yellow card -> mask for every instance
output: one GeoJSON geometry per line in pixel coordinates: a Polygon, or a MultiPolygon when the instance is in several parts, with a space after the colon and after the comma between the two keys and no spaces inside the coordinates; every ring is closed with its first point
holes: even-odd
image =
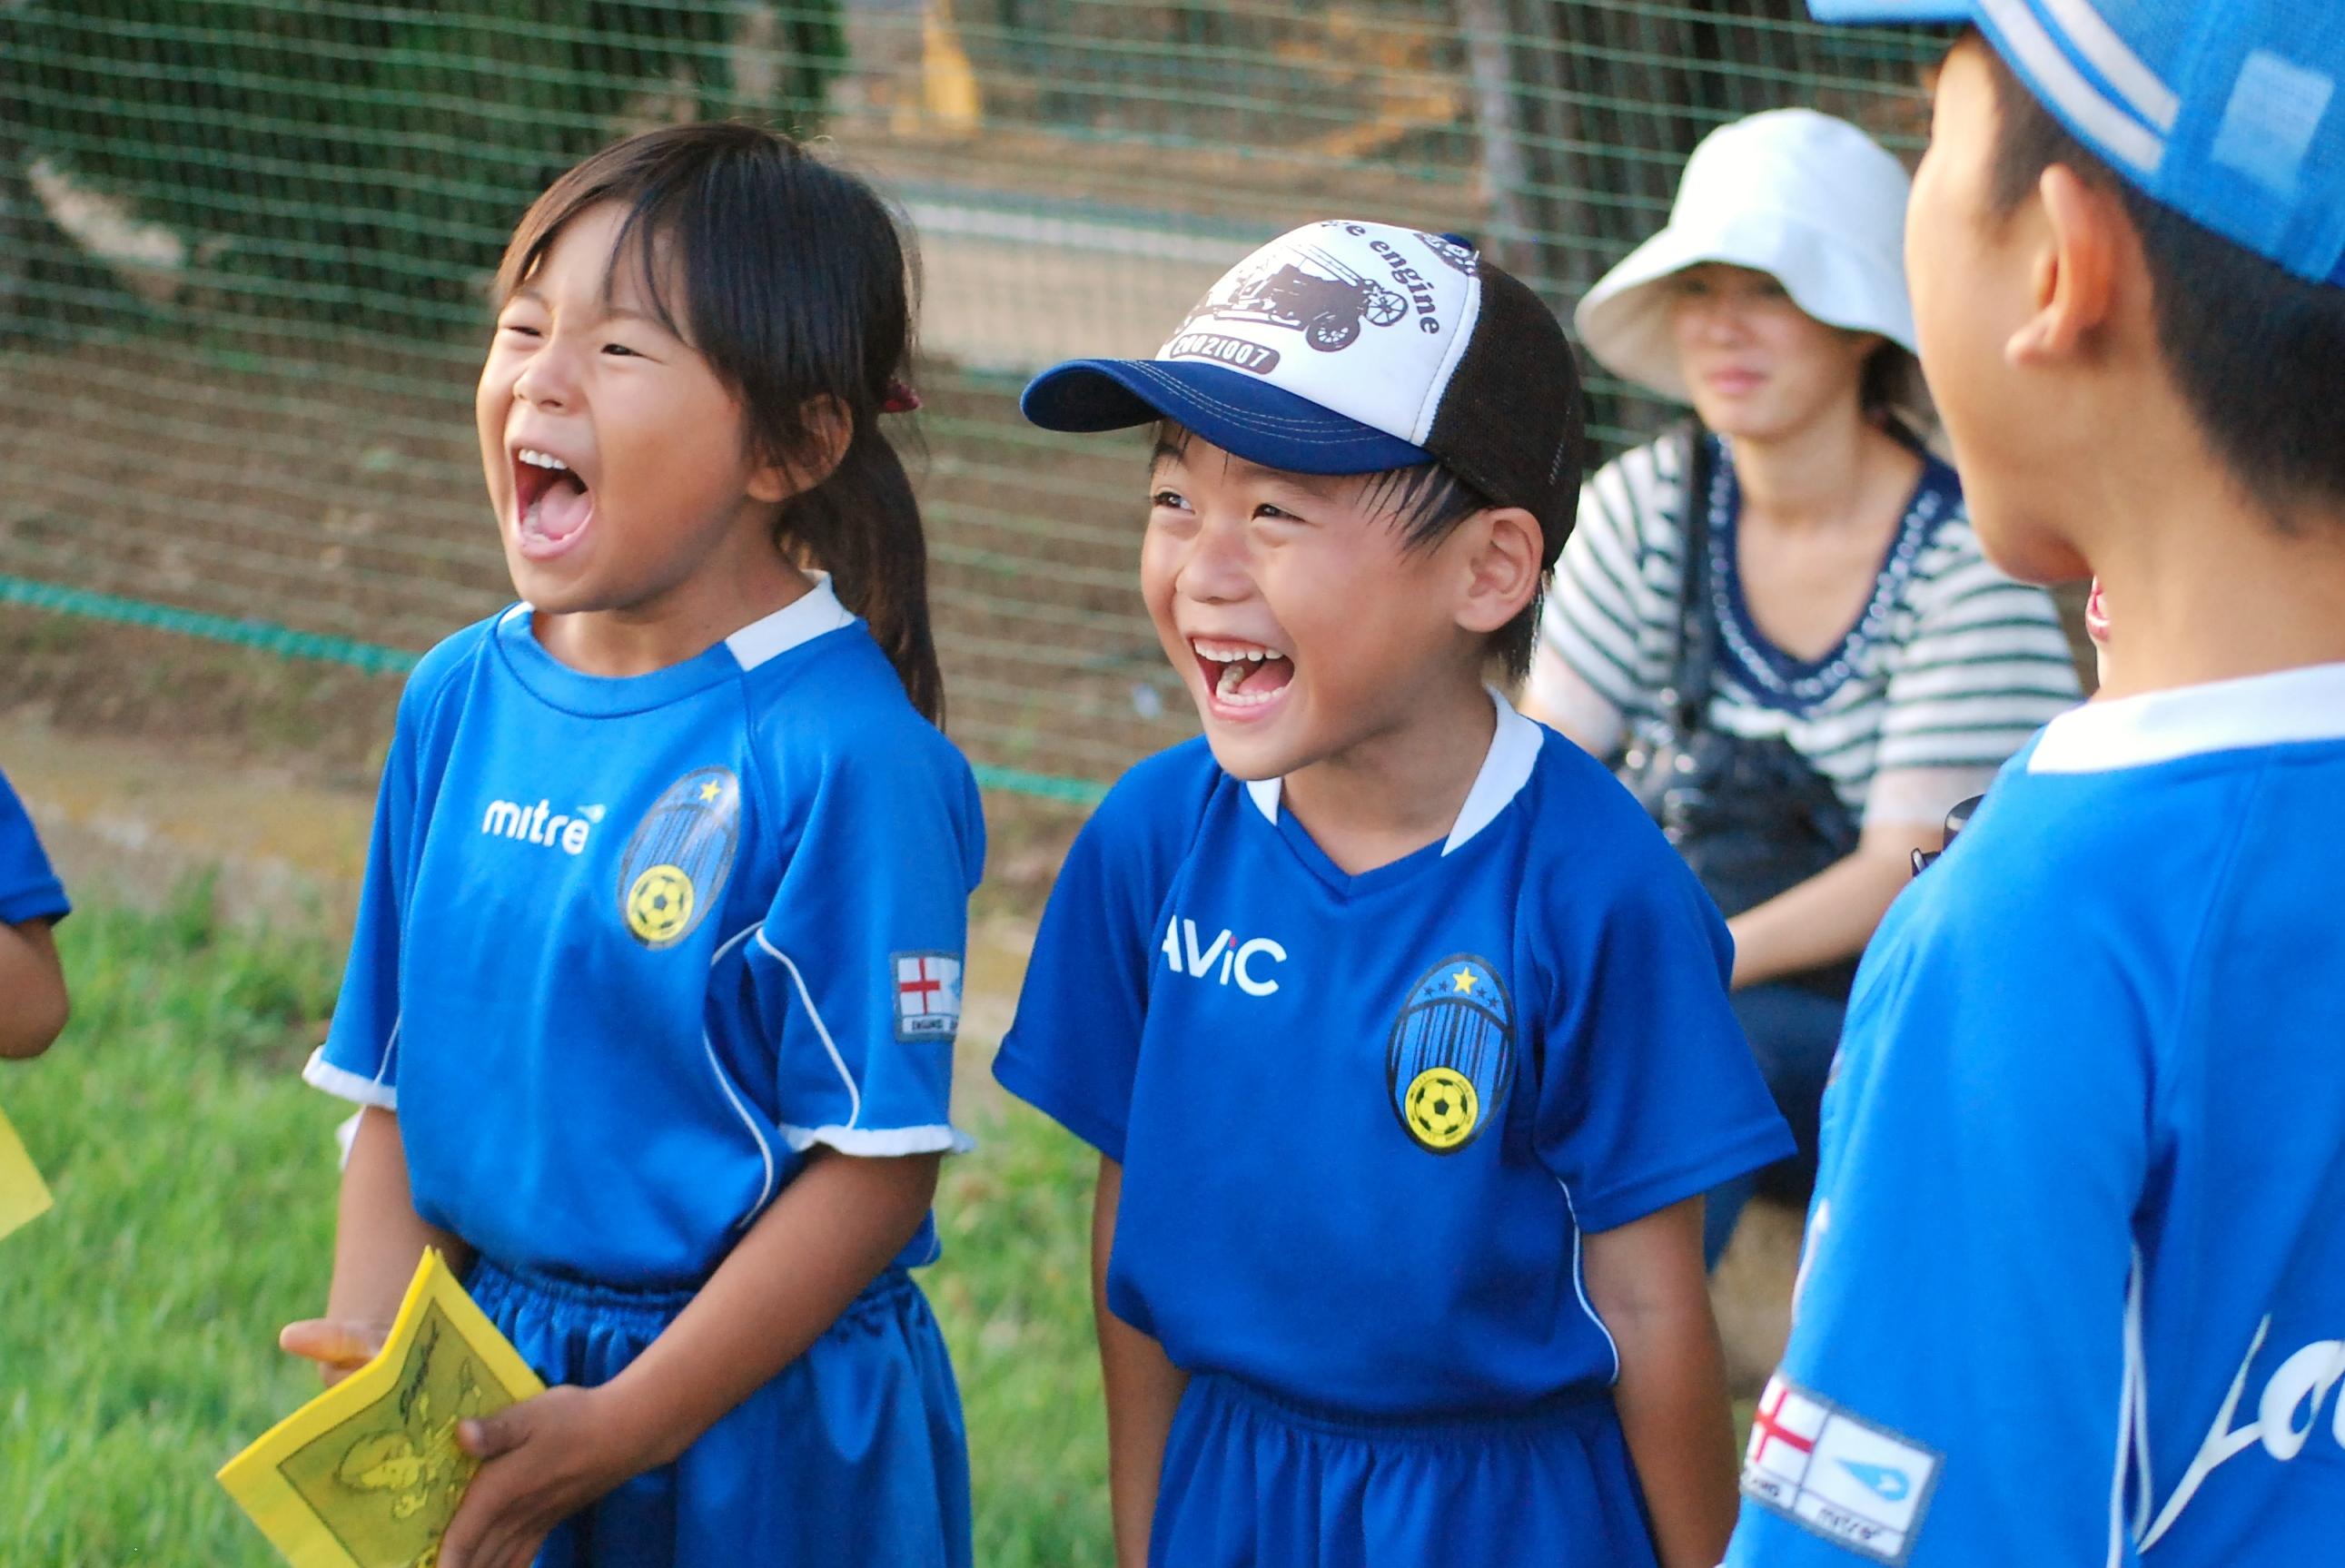
{"type": "Polygon", "coordinates": [[[5,1113],[0,1111],[0,1238],[46,1212],[52,1205],[51,1196],[5,1113]]]}
{"type": "Polygon", "coordinates": [[[445,1529],[478,1465],[455,1442],[459,1421],[493,1412],[544,1391],[543,1384],[465,1292],[436,1250],[427,1250],[411,1283],[385,1346],[372,1361],[278,1424],[218,1472],[218,1480],[294,1568],[432,1568],[445,1529]]]}

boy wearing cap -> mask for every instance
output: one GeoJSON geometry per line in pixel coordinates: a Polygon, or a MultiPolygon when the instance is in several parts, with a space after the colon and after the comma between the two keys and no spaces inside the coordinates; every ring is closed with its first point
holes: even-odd
{"type": "Polygon", "coordinates": [[[2099,701],[2057,719],[2010,764],[1955,845],[1896,904],[1866,958],[1824,1114],[1823,1157],[1792,1340],[1753,1425],[1731,1565],[2076,1563],[2258,1568],[2337,1562],[2345,1528],[2345,947],[2337,802],[2345,796],[2345,11],[2303,0],[1979,0],[1977,5],[1818,0],[1824,18],[1974,21],[1938,74],[1933,145],[1916,177],[1906,242],[1921,349],[1990,556],[2037,582],[2096,573],[2125,622],[2121,677],[2099,701]]]}
{"type": "Polygon", "coordinates": [[[1203,720],[1204,735],[1138,765],[1116,786],[1071,849],[1045,916],[997,1076],[1101,1152],[1094,1260],[1120,1560],[1196,1568],[1388,1568],[1472,1562],[1710,1568],[1732,1519],[1731,1459],[1721,1358],[1702,1280],[1700,1194],[1790,1148],[1725,1002],[1731,945],[1715,909],[1651,824],[1593,759],[1523,717],[1482,682],[1492,665],[1520,673],[1579,484],[1583,409],[1562,329],[1528,288],[1456,240],[1379,224],[1328,221],[1277,239],[1225,276],[1152,361],[1077,360],[1029,387],[1028,417],[1062,430],[1156,426],[1141,586],[1153,621],[1203,720]]]}

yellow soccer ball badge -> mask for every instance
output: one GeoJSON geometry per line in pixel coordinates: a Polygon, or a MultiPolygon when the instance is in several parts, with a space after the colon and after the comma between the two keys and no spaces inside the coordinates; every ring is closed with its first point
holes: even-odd
{"type": "Polygon", "coordinates": [[[698,928],[721,896],[738,845],[741,799],[738,780],[727,767],[711,766],[693,770],[669,785],[640,820],[621,857],[617,881],[618,910],[626,930],[638,943],[655,950],[675,946],[698,928]]]}
{"type": "Polygon", "coordinates": [[[1406,1092],[1404,1113],[1408,1128],[1418,1142],[1437,1152],[1445,1152],[1462,1144],[1474,1132],[1479,1118],[1479,1098],[1470,1081],[1450,1067],[1434,1067],[1416,1074],[1406,1092]]]}
{"type": "Polygon", "coordinates": [[[626,918],[630,930],[648,946],[662,946],[673,942],[689,927],[695,901],[691,877],[680,868],[668,864],[649,867],[636,878],[626,897],[626,918]]]}
{"type": "Polygon", "coordinates": [[[1457,956],[1442,961],[1415,985],[1394,1026],[1387,1052],[1387,1092],[1402,1129],[1418,1148],[1436,1155],[1449,1155],[1471,1144],[1498,1114],[1511,1085],[1515,1036],[1510,1001],[1493,965],[1476,956],[1457,956]]]}

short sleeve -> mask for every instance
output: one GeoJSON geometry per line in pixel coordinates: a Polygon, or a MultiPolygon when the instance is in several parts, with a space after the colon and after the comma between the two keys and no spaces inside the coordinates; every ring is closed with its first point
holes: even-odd
{"type": "Polygon", "coordinates": [[[1199,792],[1179,787],[1186,746],[1133,769],[1087,823],[1064,859],[1035,940],[1013,1025],[994,1061],[994,1073],[1002,1086],[1112,1159],[1122,1161],[1148,999],[1148,984],[1159,940],[1157,924],[1183,846],[1198,826],[1199,792]]]}
{"type": "MultiPolygon", "coordinates": [[[[1666,526],[1666,511],[1675,505],[1675,493],[1665,473],[1664,442],[1632,451],[1599,469],[1582,490],[1574,527],[1559,556],[1541,615],[1541,652],[1554,662],[1548,679],[1564,671],[1576,677],[1586,693],[1545,693],[1535,683],[1531,701],[1552,713],[1585,708],[1590,696],[1609,705],[1616,714],[1611,727],[1619,727],[1621,716],[1649,705],[1654,680],[1646,648],[1649,623],[1656,613],[1656,592],[1645,575],[1648,555],[1663,541],[1651,537],[1666,526]]],[[[1658,609],[1665,622],[1674,612],[1665,602],[1658,609]]]]}
{"type": "Polygon", "coordinates": [[[27,812],[4,775],[0,775],[0,925],[16,926],[37,920],[53,922],[64,918],[71,908],[61,882],[56,875],[27,812]]]}
{"type": "Polygon", "coordinates": [[[412,853],[420,836],[417,714],[422,704],[413,685],[403,699],[381,783],[351,944],[327,1039],[310,1058],[302,1076],[312,1086],[357,1105],[397,1108],[397,1043],[401,1008],[400,971],[405,913],[414,868],[412,853]]]}
{"type": "Polygon", "coordinates": [[[818,775],[790,787],[797,809],[783,808],[797,828],[775,895],[746,956],[761,1017],[774,1045],[776,1119],[796,1150],[823,1145],[852,1156],[891,1157],[965,1148],[969,1144],[949,1125],[950,1080],[961,1011],[968,897],[981,874],[984,846],[981,808],[969,766],[949,742],[925,727],[889,743],[876,734],[848,737],[823,761],[818,775]]]}
{"type": "MultiPolygon", "coordinates": [[[[1761,1399],[1744,1462],[1742,1519],[1727,1562],[1734,1568],[1893,1562],[1917,1568],[1988,1563],[2098,1563],[2121,1560],[2120,1424],[2129,1400],[2126,1347],[2133,1217],[2149,1158],[2151,1059],[2141,1004],[2086,941],[2065,936],[2002,885],[1978,887],[1973,917],[2004,934],[1969,946],[1894,940],[1861,978],[1824,1112],[1823,1155],[1789,1350],[1761,1399]]],[[[2042,895],[2062,899],[2062,880],[2046,878],[2042,895]]],[[[1961,870],[1951,859],[1923,880],[1961,870]]]]}
{"type": "Polygon", "coordinates": [[[1792,1138],[1765,1086],[1727,998],[1732,942],[1714,906],[1653,828],[1640,819],[1630,826],[1652,836],[1635,873],[1603,878],[1609,901],[1593,907],[1587,885],[1563,875],[1551,878],[1547,989],[1550,996],[1534,1132],[1539,1158],[1564,1186],[1580,1229],[1596,1233],[1622,1226],[1795,1151],[1792,1138]]]}
{"type": "Polygon", "coordinates": [[[1864,806],[1867,821],[1936,823],[1958,801],[1983,792],[1997,769],[2040,728],[2082,696],[2071,652],[2049,594],[2006,577],[1984,558],[1966,522],[1955,521],[1932,549],[1933,567],[1910,591],[1913,627],[1896,652],[1886,686],[1874,773],[1864,806]]]}

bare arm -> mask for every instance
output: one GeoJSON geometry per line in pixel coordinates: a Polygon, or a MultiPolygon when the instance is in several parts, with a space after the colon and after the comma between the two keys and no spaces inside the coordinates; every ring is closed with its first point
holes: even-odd
{"type": "Polygon", "coordinates": [[[280,1334],[281,1347],[319,1362],[323,1379],[330,1385],[358,1369],[380,1349],[424,1249],[436,1247],[460,1272],[469,1261],[470,1250],[458,1238],[424,1221],[413,1209],[399,1122],[395,1111],[370,1106],[361,1109],[340,1190],[334,1269],[325,1316],[289,1325],[280,1334]]]}
{"type": "Polygon", "coordinates": [[[1552,647],[1542,643],[1534,653],[1532,669],[1521,693],[1518,708],[1522,713],[1558,731],[1598,760],[1609,760],[1620,744],[1627,723],[1619,708],[1572,669],[1552,647]]]}
{"type": "Polygon", "coordinates": [[[8,999],[0,1009],[0,1058],[29,1058],[42,1054],[62,1032],[68,1017],[67,993],[49,920],[42,918],[14,925],[0,924],[0,996],[8,999]]]}
{"type": "Polygon", "coordinates": [[[653,1464],[675,1460],[710,1426],[801,1355],[911,1241],[933,1201],[942,1155],[855,1158],[819,1148],[672,1324],[609,1386],[612,1420],[645,1434],[653,1464]]]}
{"type": "Polygon", "coordinates": [[[1737,989],[1850,957],[1862,952],[1894,898],[1911,879],[1913,851],[1940,848],[1944,835],[1938,826],[1912,823],[1867,824],[1855,851],[1821,872],[1728,922],[1737,947],[1732,983],[1737,989]]]}
{"type": "Polygon", "coordinates": [[[1106,1276],[1121,1197],[1122,1164],[1102,1156],[1095,1197],[1092,1243],[1093,1302],[1102,1367],[1108,1420],[1111,1498],[1117,1560],[1123,1568],[1141,1568],[1146,1563],[1165,1445],[1189,1376],[1172,1363],[1158,1340],[1117,1319],[1106,1304],[1106,1276]]]}
{"type": "Polygon", "coordinates": [[[1586,1281],[1590,1298],[1618,1348],[1619,1373],[1614,1397],[1627,1444],[1646,1499],[1660,1568],[1713,1568],[1722,1558],[1736,1519],[1737,1488],[1732,1422],[1721,1348],[1701,1260],[1702,1201],[1698,1196],[1612,1230],[1585,1237],[1586,1281]]]}
{"type": "Polygon", "coordinates": [[[441,1544],[442,1568],[526,1568],[552,1527],[635,1474],[674,1461],[715,1423],[803,1353],[913,1238],[933,1199],[941,1155],[862,1158],[819,1148],[672,1323],[619,1376],[595,1389],[564,1386],[459,1429],[462,1446],[483,1463],[441,1544]]]}

